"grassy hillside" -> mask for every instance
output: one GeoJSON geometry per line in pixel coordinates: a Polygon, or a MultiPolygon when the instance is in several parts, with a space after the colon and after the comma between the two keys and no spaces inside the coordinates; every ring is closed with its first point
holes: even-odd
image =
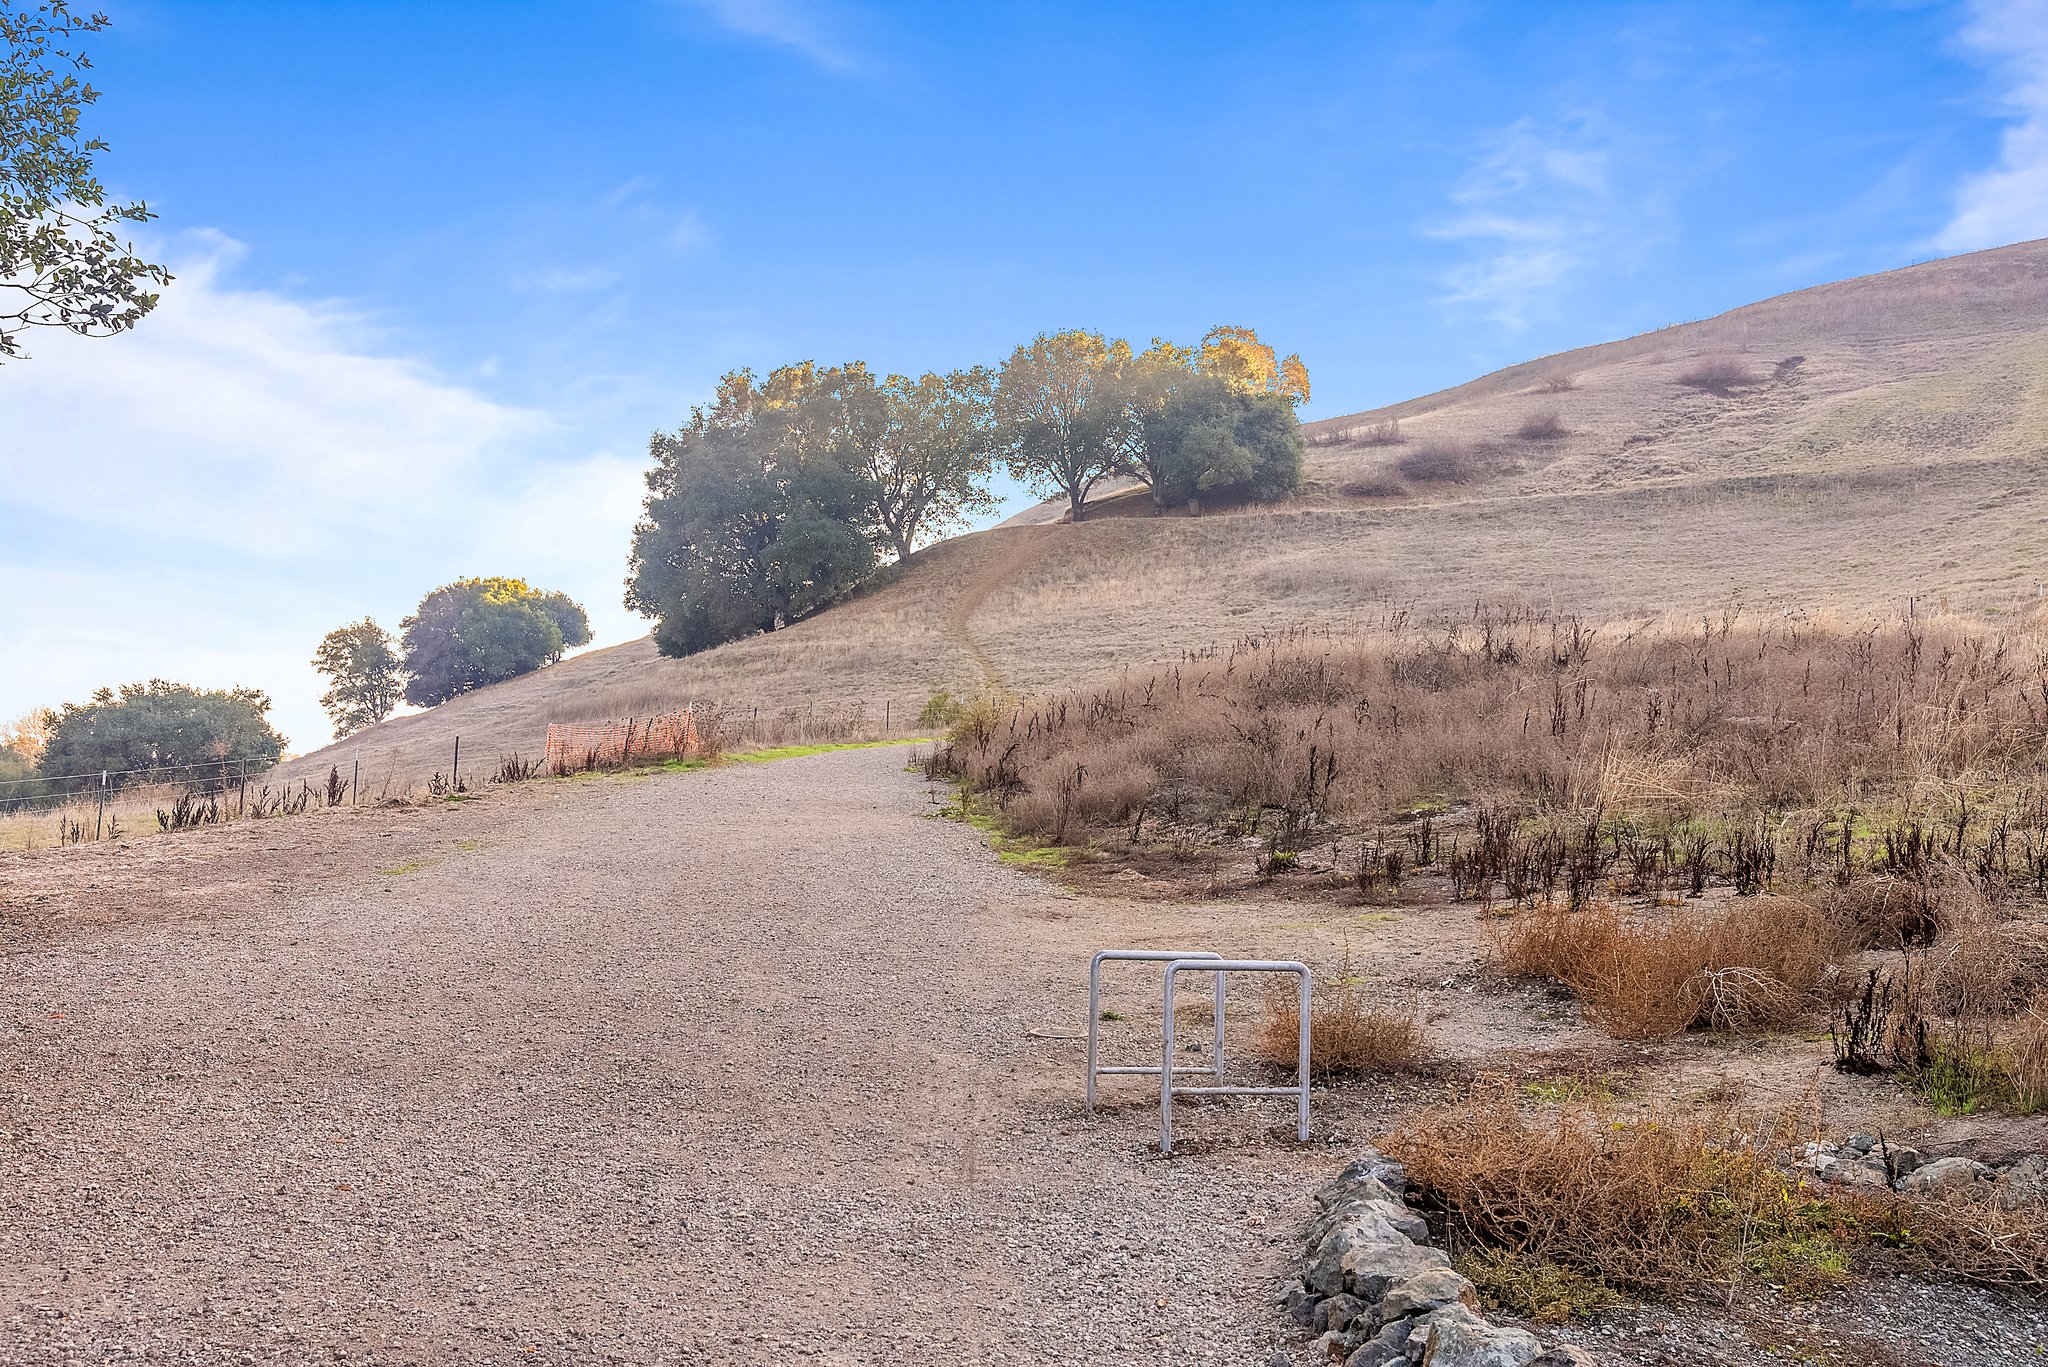
{"type": "Polygon", "coordinates": [[[1074,683],[1262,628],[1295,625],[1339,629],[1403,610],[1427,613],[1505,599],[1611,619],[1729,605],[1895,612],[1909,599],[1989,615],[2032,606],[2048,557],[2048,243],[2040,241],[1802,291],[1698,322],[1527,363],[1386,409],[1316,422],[1304,495],[1278,508],[1156,518],[1143,495],[1114,498],[1081,526],[1055,525],[1046,511],[929,549],[855,600],[790,629],[679,661],[660,659],[645,639],[597,652],[373,730],[309,761],[318,766],[361,745],[366,770],[418,776],[444,764],[454,734],[480,763],[512,749],[536,753],[547,722],[642,715],[687,701],[712,698],[749,715],[864,706],[867,722],[913,717],[933,688],[971,689],[993,681],[1021,691],[1074,683]]]}

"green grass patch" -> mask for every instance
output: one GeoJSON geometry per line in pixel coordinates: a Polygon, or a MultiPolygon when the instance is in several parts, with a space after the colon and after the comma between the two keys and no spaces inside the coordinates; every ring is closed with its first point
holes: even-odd
{"type": "Polygon", "coordinates": [[[419,872],[439,861],[431,859],[422,859],[405,862],[388,868],[379,870],[380,876],[399,877],[419,872]]]}
{"type": "Polygon", "coordinates": [[[1455,1262],[1456,1269],[1471,1281],[1487,1306],[1542,1323],[1557,1323],[1588,1317],[1600,1311],[1622,1305],[1627,1301],[1600,1279],[1558,1264],[1500,1249],[1478,1249],[1463,1254],[1455,1262]]]}
{"type": "Polygon", "coordinates": [[[1522,1090],[1530,1099],[1549,1105],[1565,1105],[1588,1101],[1607,1103],[1614,1100],[1615,1092],[1606,1078],[1568,1077],[1566,1078],[1542,1079],[1525,1084],[1522,1090]]]}
{"type": "Polygon", "coordinates": [[[1005,864],[1035,868],[1067,868],[1071,862],[1074,851],[1071,847],[1036,845],[1010,841],[999,841],[996,847],[999,861],[1005,864]]]}
{"type": "Polygon", "coordinates": [[[925,738],[914,737],[869,741],[787,745],[730,753],[723,758],[736,763],[754,763],[809,756],[817,754],[849,750],[860,750],[926,743],[925,738]]]}

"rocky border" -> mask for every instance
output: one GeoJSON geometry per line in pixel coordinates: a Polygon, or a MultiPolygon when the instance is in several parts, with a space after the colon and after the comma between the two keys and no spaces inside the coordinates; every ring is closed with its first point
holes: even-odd
{"type": "Polygon", "coordinates": [[[1493,1325],[1478,1314],[1479,1300],[1474,1284],[1452,1269],[1447,1254],[1431,1245],[1427,1223],[1406,1204],[1407,1179],[1403,1166],[1369,1147],[1315,1195],[1321,1213],[1308,1227],[1300,1278],[1287,1283],[1281,1302],[1295,1321],[1321,1333],[1315,1342],[1320,1355],[1350,1367],[1392,1367],[1393,1363],[1428,1367],[1590,1367],[1594,1359],[1577,1347],[1559,1345],[1546,1351],[1534,1335],[1523,1329],[1493,1325]]]}
{"type": "Polygon", "coordinates": [[[1828,1185],[1885,1189],[1920,1195],[1942,1192],[1958,1192],[1989,1199],[2007,1211],[2048,1199],[2048,1156],[2029,1152],[1995,1167],[1960,1155],[1930,1157],[1912,1147],[1891,1143],[1881,1136],[1858,1133],[1839,1143],[1818,1141],[1805,1144],[1793,1170],[1812,1172],[1828,1185]]]}

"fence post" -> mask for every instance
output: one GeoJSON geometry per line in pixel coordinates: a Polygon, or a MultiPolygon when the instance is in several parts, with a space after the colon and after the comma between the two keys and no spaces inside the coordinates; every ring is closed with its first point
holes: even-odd
{"type": "Polygon", "coordinates": [[[102,825],[107,794],[108,774],[103,768],[100,778],[95,826],[95,841],[102,839],[102,825]]]}
{"type": "Polygon", "coordinates": [[[458,734],[454,739],[454,754],[451,769],[450,792],[459,791],[459,774],[460,738],[458,734]]]}
{"type": "Polygon", "coordinates": [[[885,697],[885,706],[883,732],[884,737],[888,736],[890,729],[891,707],[891,700],[885,697]]]}
{"type": "Polygon", "coordinates": [[[351,796],[351,803],[352,809],[357,805],[359,797],[360,759],[359,749],[354,752],[352,763],[351,796]]]}

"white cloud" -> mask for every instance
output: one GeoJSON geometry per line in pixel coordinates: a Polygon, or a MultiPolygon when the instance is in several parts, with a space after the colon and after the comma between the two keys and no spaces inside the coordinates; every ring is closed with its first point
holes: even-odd
{"type": "Polygon", "coordinates": [[[1935,241],[1943,251],[1975,250],[2048,235],[2048,0],[1977,0],[1961,37],[1962,45],[1993,68],[2004,84],[2004,100],[2014,120],[2003,134],[1998,164],[1967,178],[1959,188],[1954,215],[1935,241]]]}
{"type": "Polygon", "coordinates": [[[1453,212],[1420,225],[1423,236],[1468,246],[1468,258],[1443,276],[1452,304],[1476,308],[1516,332],[1551,304],[1574,276],[1606,257],[1617,240],[1620,221],[1628,216],[1611,185],[1611,152],[1589,122],[1581,118],[1547,130],[1526,119],[1489,138],[1481,154],[1452,190],[1453,212]]]}
{"type": "Polygon", "coordinates": [[[793,49],[827,70],[850,71],[858,65],[848,47],[833,30],[837,27],[815,0],[687,0],[669,0],[673,4],[693,10],[735,33],[793,49]]]}
{"type": "Polygon", "coordinates": [[[158,675],[216,687],[239,682],[272,692],[278,722],[300,750],[325,738],[318,683],[305,663],[325,630],[369,612],[390,628],[428,588],[464,574],[512,573],[566,590],[588,606],[602,642],[617,642],[644,629],[618,603],[628,537],[639,504],[641,459],[576,433],[567,417],[502,404],[399,353],[353,310],[233,286],[239,246],[217,236],[197,236],[172,255],[178,278],[138,330],[113,339],[33,338],[33,358],[0,369],[0,638],[9,642],[9,667],[0,671],[0,717],[85,694],[94,687],[158,675]]]}

